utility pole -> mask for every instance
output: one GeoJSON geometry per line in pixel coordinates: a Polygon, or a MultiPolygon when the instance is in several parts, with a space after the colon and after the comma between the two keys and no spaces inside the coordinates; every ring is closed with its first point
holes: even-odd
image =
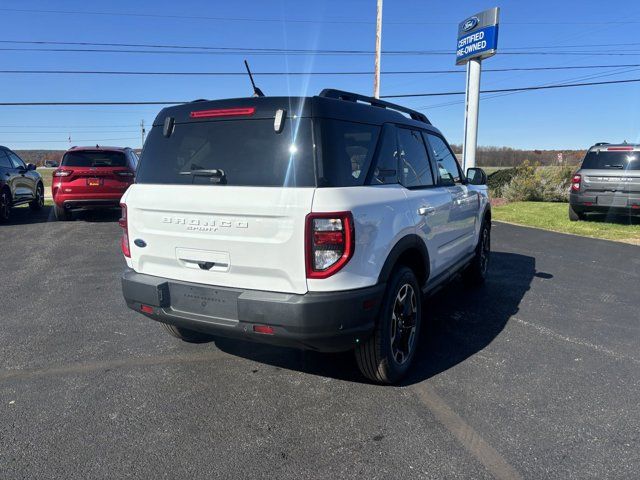
{"type": "Polygon", "coordinates": [[[383,0],[377,0],[377,9],[376,32],[375,62],[374,87],[374,96],[376,99],[379,98],[380,90],[380,72],[381,50],[382,19],[382,14],[383,0]]]}
{"type": "Polygon", "coordinates": [[[141,120],[140,126],[141,128],[141,150],[144,146],[145,138],[145,133],[146,133],[144,124],[144,120],[141,120]]]}

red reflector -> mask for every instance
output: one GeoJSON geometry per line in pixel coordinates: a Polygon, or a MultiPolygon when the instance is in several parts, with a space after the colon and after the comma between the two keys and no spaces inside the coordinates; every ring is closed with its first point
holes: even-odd
{"type": "Polygon", "coordinates": [[[255,107],[246,107],[244,108],[239,108],[217,109],[210,110],[194,111],[190,112],[190,118],[209,118],[213,117],[234,116],[249,116],[255,113],[255,107]]]}
{"type": "Polygon", "coordinates": [[[640,209],[640,205],[636,204],[633,204],[632,207],[632,209],[640,209]]]}
{"type": "Polygon", "coordinates": [[[315,231],[314,234],[314,244],[317,246],[321,245],[334,244],[342,244],[344,241],[344,236],[342,231],[315,231]]]}
{"type": "Polygon", "coordinates": [[[611,147],[607,148],[607,151],[631,151],[635,148],[631,146],[627,147],[611,147]]]}
{"type": "Polygon", "coordinates": [[[274,334],[274,330],[271,326],[261,325],[253,325],[253,330],[255,333],[272,335],[274,334]]]}
{"type": "Polygon", "coordinates": [[[584,205],[587,206],[591,206],[594,204],[591,202],[584,202],[584,205]]]}
{"type": "Polygon", "coordinates": [[[143,312],[149,314],[153,314],[154,310],[154,308],[150,306],[142,304],[141,303],[140,310],[143,312]]]}

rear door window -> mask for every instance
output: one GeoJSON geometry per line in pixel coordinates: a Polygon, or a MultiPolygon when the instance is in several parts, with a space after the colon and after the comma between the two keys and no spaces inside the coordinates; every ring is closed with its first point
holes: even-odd
{"type": "Polygon", "coordinates": [[[127,167],[127,161],[124,152],[104,151],[80,151],[74,152],[72,151],[65,153],[61,163],[62,166],[71,167],[86,167],[90,168],[95,167],[127,167]]]}
{"type": "Polygon", "coordinates": [[[419,131],[402,128],[398,128],[398,143],[400,163],[400,171],[401,183],[408,188],[414,188],[432,186],[434,185],[433,177],[423,139],[419,131]]]}
{"type": "Polygon", "coordinates": [[[6,168],[10,169],[14,168],[5,150],[0,150],[0,168],[6,168]]]}
{"type": "Polygon", "coordinates": [[[320,119],[322,142],[322,159],[318,174],[320,186],[334,187],[357,186],[363,185],[376,147],[381,128],[379,126],[331,119],[320,119]]]}
{"type": "Polygon", "coordinates": [[[314,162],[314,148],[309,117],[293,120],[287,117],[281,133],[275,133],[273,119],[211,121],[176,124],[173,133],[167,138],[162,134],[163,126],[154,126],[150,133],[139,161],[136,179],[137,183],[156,184],[190,184],[281,187],[306,187],[315,186],[314,162]]]}
{"type": "Polygon", "coordinates": [[[431,156],[435,164],[440,184],[448,186],[462,183],[462,174],[456,158],[447,144],[441,137],[431,133],[425,133],[425,138],[429,146],[431,156]]]}
{"type": "Polygon", "coordinates": [[[370,185],[394,184],[398,184],[398,152],[396,127],[392,125],[385,125],[382,131],[371,175],[370,185]]]}
{"type": "Polygon", "coordinates": [[[587,153],[583,162],[582,167],[584,169],[622,170],[640,170],[640,151],[594,151],[587,153]]]}

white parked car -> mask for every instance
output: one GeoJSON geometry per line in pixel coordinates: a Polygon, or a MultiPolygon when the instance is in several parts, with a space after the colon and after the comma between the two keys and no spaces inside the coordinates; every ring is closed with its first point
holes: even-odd
{"type": "Polygon", "coordinates": [[[407,372],[415,355],[422,314],[422,297],[460,272],[475,282],[483,282],[489,263],[491,216],[484,171],[471,168],[465,176],[444,137],[423,114],[380,100],[335,90],[325,90],[317,97],[266,97],[194,102],[164,109],[157,115],[140,160],[135,182],[122,197],[122,248],[128,267],[122,278],[124,296],[129,307],[163,323],[170,333],[186,341],[201,342],[217,335],[323,351],[355,350],[358,364],[364,376],[381,383],[395,383],[407,372]]]}

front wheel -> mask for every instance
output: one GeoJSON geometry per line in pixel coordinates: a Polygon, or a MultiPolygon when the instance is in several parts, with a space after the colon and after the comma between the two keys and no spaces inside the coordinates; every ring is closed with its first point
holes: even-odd
{"type": "Polygon", "coordinates": [[[363,375],[372,381],[384,384],[391,384],[396,383],[404,377],[412,364],[417,346],[422,312],[421,307],[422,301],[420,288],[416,276],[410,268],[403,266],[394,271],[387,286],[375,330],[371,337],[357,347],[355,353],[358,366],[363,375]]]}
{"type": "Polygon", "coordinates": [[[490,231],[491,232],[489,221],[484,221],[482,225],[474,257],[470,264],[463,273],[464,280],[473,285],[480,285],[484,283],[488,274],[491,251],[490,231]]]}
{"type": "Polygon", "coordinates": [[[33,201],[29,203],[29,207],[33,210],[41,210],[44,206],[44,200],[45,202],[44,193],[44,189],[43,184],[39,183],[36,188],[36,195],[33,201]]]}

